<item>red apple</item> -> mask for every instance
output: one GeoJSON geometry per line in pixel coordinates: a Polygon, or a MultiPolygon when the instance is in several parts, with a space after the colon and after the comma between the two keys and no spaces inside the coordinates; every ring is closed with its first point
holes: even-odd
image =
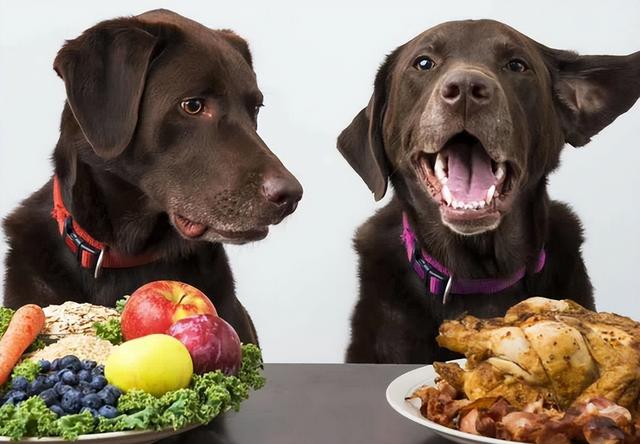
{"type": "Polygon", "coordinates": [[[241,343],[237,334],[233,328],[220,317],[209,315],[199,315],[180,320],[171,326],[167,333],[180,341],[188,349],[192,359],[195,373],[201,374],[212,371],[219,370],[228,375],[235,375],[239,370],[242,358],[241,343]]]}
{"type": "Polygon", "coordinates": [[[127,301],[121,317],[121,326],[124,339],[129,340],[152,334],[165,334],[171,325],[184,318],[202,314],[209,314],[217,316],[215,307],[206,295],[196,288],[184,283],[175,281],[156,281],[144,285],[136,290],[127,301]]]}

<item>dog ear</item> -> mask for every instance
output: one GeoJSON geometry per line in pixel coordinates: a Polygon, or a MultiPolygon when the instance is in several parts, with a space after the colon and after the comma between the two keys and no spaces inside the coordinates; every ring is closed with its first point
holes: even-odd
{"type": "Polygon", "coordinates": [[[239,52],[247,62],[249,66],[253,68],[252,60],[252,56],[247,41],[241,37],[233,31],[228,29],[221,29],[220,32],[227,42],[239,52]]]}
{"type": "Polygon", "coordinates": [[[640,96],[640,52],[625,56],[580,56],[573,52],[543,48],[549,59],[549,66],[565,136],[566,142],[576,147],[584,145],[595,135],[621,115],[630,109],[640,96]]]}
{"type": "Polygon", "coordinates": [[[367,107],[359,112],[348,127],[342,131],[338,138],[337,145],[339,151],[351,166],[365,182],[374,195],[376,201],[382,199],[386,192],[390,168],[385,152],[383,134],[383,123],[387,102],[387,90],[391,71],[398,49],[388,56],[378,71],[374,83],[374,91],[367,107]]]}
{"type": "Polygon", "coordinates": [[[58,53],[54,63],[54,68],[58,75],[64,80],[68,103],[86,139],[98,155],[106,159],[114,158],[123,152],[130,143],[137,125],[139,108],[149,65],[157,38],[143,29],[135,19],[118,19],[99,24],[89,29],[76,39],[68,41],[58,53]]]}

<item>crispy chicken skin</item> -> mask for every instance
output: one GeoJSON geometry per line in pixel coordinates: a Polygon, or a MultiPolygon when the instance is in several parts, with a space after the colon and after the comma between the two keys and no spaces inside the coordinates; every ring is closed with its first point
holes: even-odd
{"type": "Polygon", "coordinates": [[[467,368],[463,370],[455,364],[437,364],[436,368],[440,376],[450,384],[465,393],[469,399],[502,396],[515,406],[522,407],[537,398],[543,398],[547,403],[564,409],[578,402],[584,402],[595,397],[603,397],[632,410],[637,410],[640,387],[640,324],[628,318],[608,313],[598,313],[588,310],[569,300],[558,301],[534,296],[510,308],[503,318],[483,319],[467,316],[459,320],[448,321],[442,324],[437,341],[440,346],[465,354],[468,360],[467,368]]]}

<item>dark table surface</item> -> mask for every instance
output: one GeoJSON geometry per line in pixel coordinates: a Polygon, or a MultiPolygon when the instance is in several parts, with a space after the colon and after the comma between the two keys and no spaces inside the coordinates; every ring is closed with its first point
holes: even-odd
{"type": "Polygon", "coordinates": [[[399,415],[386,402],[385,391],[388,384],[398,376],[417,367],[413,365],[318,364],[265,364],[266,386],[259,391],[251,393],[250,398],[243,403],[239,412],[228,412],[209,425],[164,441],[161,444],[308,444],[325,443],[348,444],[352,443],[383,444],[425,444],[446,442],[427,429],[399,415]]]}

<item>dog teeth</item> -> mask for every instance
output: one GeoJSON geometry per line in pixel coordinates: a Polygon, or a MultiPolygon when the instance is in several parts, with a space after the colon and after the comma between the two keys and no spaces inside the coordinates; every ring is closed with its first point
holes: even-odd
{"type": "Polygon", "coordinates": [[[445,171],[446,157],[442,153],[438,153],[436,159],[434,167],[434,171],[436,176],[440,181],[442,183],[446,183],[448,178],[445,171]]]}
{"type": "Polygon", "coordinates": [[[443,185],[441,192],[442,197],[447,204],[447,205],[451,206],[451,205],[453,201],[453,197],[447,185],[443,185]]]}
{"type": "Polygon", "coordinates": [[[495,174],[494,174],[497,180],[500,181],[505,177],[506,173],[506,167],[504,162],[500,162],[497,166],[497,168],[495,174]]]}
{"type": "Polygon", "coordinates": [[[496,189],[495,185],[493,185],[488,189],[487,193],[486,202],[487,204],[491,203],[492,200],[494,196],[496,189]]]}
{"type": "Polygon", "coordinates": [[[449,189],[445,186],[442,190],[443,194],[443,198],[448,199],[444,197],[444,192],[452,201],[447,201],[447,205],[455,209],[475,210],[482,209],[486,206],[485,201],[474,201],[466,202],[455,200],[452,197],[449,189]]]}

